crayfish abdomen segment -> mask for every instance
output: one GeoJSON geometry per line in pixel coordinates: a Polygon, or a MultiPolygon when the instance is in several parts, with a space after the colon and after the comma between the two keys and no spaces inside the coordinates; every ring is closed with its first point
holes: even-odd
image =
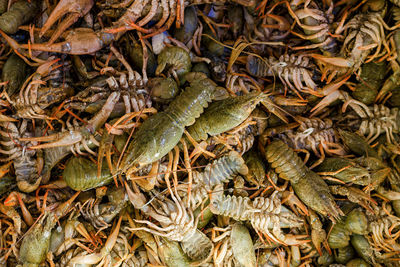
{"type": "Polygon", "coordinates": [[[168,114],[173,118],[176,123],[183,127],[189,126],[193,124],[198,117],[202,114],[204,110],[212,100],[214,98],[214,94],[216,90],[216,85],[209,79],[203,79],[192,82],[190,86],[185,89],[170,105],[165,111],[168,114]]]}
{"type": "Polygon", "coordinates": [[[248,169],[244,162],[243,158],[235,151],[231,151],[231,152],[210,164],[208,164],[203,172],[193,172],[193,178],[196,183],[204,184],[210,188],[218,184],[225,183],[235,175],[240,174],[245,175],[248,173],[248,169]]]}
{"type": "Polygon", "coordinates": [[[190,240],[184,241],[181,242],[181,246],[183,250],[191,259],[196,260],[203,260],[209,256],[213,249],[213,244],[211,241],[205,234],[198,230],[196,230],[191,237],[190,240]]]}
{"type": "Polygon", "coordinates": [[[288,180],[293,183],[297,183],[301,178],[305,176],[307,172],[307,168],[299,157],[295,153],[292,149],[289,148],[286,144],[281,141],[276,141],[267,146],[266,153],[265,155],[268,161],[282,179],[288,180]]]}

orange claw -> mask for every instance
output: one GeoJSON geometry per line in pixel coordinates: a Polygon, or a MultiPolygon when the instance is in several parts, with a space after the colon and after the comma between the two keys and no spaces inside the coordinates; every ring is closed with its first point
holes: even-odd
{"type": "Polygon", "coordinates": [[[21,198],[24,203],[31,203],[32,201],[32,197],[23,193],[15,191],[12,191],[5,199],[3,204],[6,206],[14,206],[18,205],[18,197],[21,198]]]}
{"type": "Polygon", "coordinates": [[[297,214],[298,214],[298,211],[302,213],[303,215],[308,216],[309,214],[307,207],[299,200],[297,196],[295,196],[293,191],[284,191],[282,197],[282,204],[286,202],[288,202],[288,205],[293,209],[291,210],[297,214]]]}
{"type": "Polygon", "coordinates": [[[385,81],[385,82],[375,99],[375,102],[382,102],[387,94],[393,89],[397,87],[400,83],[400,72],[396,71],[385,81]]]}
{"type": "Polygon", "coordinates": [[[1,166],[0,167],[0,178],[1,178],[6,174],[8,173],[12,164],[12,161],[9,162],[1,166]]]}
{"type": "Polygon", "coordinates": [[[352,75],[349,75],[343,78],[340,78],[334,82],[328,84],[322,88],[321,92],[323,96],[327,96],[336,91],[343,85],[344,85],[351,76],[352,75]]]}
{"type": "Polygon", "coordinates": [[[59,218],[65,215],[70,208],[71,208],[72,204],[77,197],[80,193],[82,191],[78,191],[65,202],[59,205],[55,211],[56,218],[59,218]]]}
{"type": "Polygon", "coordinates": [[[23,48],[27,49],[43,51],[50,52],[62,53],[74,55],[80,55],[91,54],[96,52],[101,49],[106,45],[110,44],[114,39],[114,35],[110,33],[104,31],[96,32],[89,28],[75,28],[74,30],[68,31],[64,37],[65,41],[57,43],[49,44],[45,43],[37,44],[23,44],[19,46],[23,48]]]}
{"type": "Polygon", "coordinates": [[[327,64],[333,65],[339,67],[348,68],[350,68],[355,64],[351,61],[343,58],[337,57],[331,57],[325,56],[318,54],[311,54],[311,55],[314,59],[318,60],[327,64]]]}
{"type": "Polygon", "coordinates": [[[7,206],[16,206],[18,203],[17,196],[15,195],[19,193],[15,191],[13,191],[13,193],[12,191],[4,201],[4,205],[7,206]]]}
{"type": "Polygon", "coordinates": [[[69,131],[67,132],[59,133],[47,136],[22,138],[19,140],[24,141],[34,141],[45,142],[50,141],[50,143],[47,143],[34,146],[31,146],[30,149],[42,149],[55,147],[62,146],[70,146],[75,144],[81,141],[83,137],[82,138],[82,134],[78,131],[69,131]]]}
{"type": "Polygon", "coordinates": [[[20,205],[21,210],[24,220],[28,226],[31,226],[34,222],[33,218],[30,213],[18,192],[17,194],[16,192],[16,196],[20,205]]]}
{"type": "Polygon", "coordinates": [[[320,93],[325,96],[320,102],[311,109],[311,117],[315,116],[316,115],[322,111],[322,109],[326,107],[336,100],[341,99],[346,100],[346,94],[338,90],[351,76],[350,75],[343,78],[344,79],[340,78],[338,80],[340,81],[336,81],[327,85],[323,88],[322,88],[320,93]]]}
{"type": "Polygon", "coordinates": [[[53,34],[48,43],[48,44],[52,44],[66,29],[74,23],[81,17],[87,14],[93,6],[94,2],[93,0],[72,0],[74,1],[66,0],[61,0],[54,9],[43,27],[40,31],[39,36],[42,37],[56,21],[66,15],[65,19],[60,23],[58,27],[53,34]],[[67,15],[67,13],[71,13],[67,15]]]}

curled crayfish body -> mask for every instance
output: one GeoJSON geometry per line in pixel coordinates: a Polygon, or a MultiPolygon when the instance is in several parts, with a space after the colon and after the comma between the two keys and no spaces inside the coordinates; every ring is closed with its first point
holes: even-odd
{"type": "Polygon", "coordinates": [[[280,178],[290,181],[293,188],[298,197],[308,206],[319,213],[325,216],[329,216],[332,221],[338,220],[343,213],[337,206],[327,184],[323,181],[321,177],[309,169],[295,153],[294,151],[281,141],[274,141],[269,145],[267,146],[265,155],[272,168],[278,173],[280,178]]]}

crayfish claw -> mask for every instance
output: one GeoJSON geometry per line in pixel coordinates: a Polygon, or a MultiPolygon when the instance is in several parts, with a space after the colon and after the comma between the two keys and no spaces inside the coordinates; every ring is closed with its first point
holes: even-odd
{"type": "MultiPolygon", "coordinates": [[[[15,53],[16,54],[22,58],[28,65],[34,65],[38,63],[33,63],[29,61],[26,57],[28,56],[26,52],[23,50],[21,45],[15,40],[9,36],[4,32],[1,30],[0,29],[0,34],[14,51],[15,53]]],[[[39,60],[38,58],[32,58],[35,61],[40,62],[43,60],[39,60]]]]}
{"type": "Polygon", "coordinates": [[[14,122],[19,121],[15,119],[5,115],[1,114],[0,115],[0,121],[3,122],[14,122]]]}
{"type": "Polygon", "coordinates": [[[127,183],[128,182],[124,181],[126,191],[129,199],[133,206],[138,209],[143,210],[144,212],[148,210],[149,208],[150,207],[146,206],[147,201],[145,196],[141,193],[134,193],[131,188],[127,183]]]}
{"type": "Polygon", "coordinates": [[[1,166],[0,167],[0,178],[4,177],[4,175],[8,173],[10,171],[12,163],[14,162],[11,161],[1,166]]]}
{"type": "Polygon", "coordinates": [[[301,194],[303,197],[303,202],[307,202],[304,200],[307,199],[308,205],[310,207],[315,211],[321,214],[321,215],[330,217],[332,221],[339,220],[341,216],[344,216],[344,214],[337,206],[334,200],[327,187],[327,185],[316,179],[310,179],[306,180],[302,179],[299,184],[291,184],[297,194],[301,194]],[[312,181],[313,185],[308,184],[312,181]]]}
{"type": "Polygon", "coordinates": [[[308,216],[309,213],[307,208],[294,193],[293,191],[284,191],[282,195],[283,199],[282,198],[282,203],[287,201],[292,210],[296,213],[297,216],[299,212],[300,212],[307,216],[308,216]]]}
{"type": "Polygon", "coordinates": [[[97,162],[98,166],[98,176],[100,176],[104,158],[105,156],[106,158],[109,170],[110,168],[111,173],[113,173],[113,166],[111,156],[111,152],[112,144],[114,136],[106,131],[104,131],[103,134],[102,139],[100,143],[98,154],[98,158],[97,162]]]}
{"type": "Polygon", "coordinates": [[[310,240],[308,239],[303,239],[309,237],[308,235],[298,235],[288,234],[286,235],[285,235],[283,240],[279,240],[281,241],[285,244],[289,246],[292,246],[303,245],[310,242],[310,240]]]}
{"type": "Polygon", "coordinates": [[[57,219],[57,220],[63,216],[68,212],[72,205],[72,204],[76,198],[77,198],[81,191],[78,191],[69,199],[65,202],[58,206],[56,210],[54,211],[55,219],[57,219]]]}
{"type": "Polygon", "coordinates": [[[48,43],[48,44],[52,44],[66,29],[74,23],[81,17],[87,14],[93,6],[94,2],[93,0],[76,0],[72,1],[66,0],[61,0],[54,9],[44,25],[40,31],[39,36],[42,37],[50,28],[57,20],[61,18],[68,13],[69,13],[64,20],[60,23],[58,27],[53,34],[48,43]]]}
{"type": "MultiPolygon", "coordinates": [[[[33,146],[30,147],[30,149],[41,149],[57,147],[62,146],[69,146],[77,143],[81,141],[82,140],[82,136],[80,132],[74,131],[72,131],[68,134],[63,134],[61,135],[57,134],[49,136],[40,137],[24,138],[23,140],[26,141],[38,141],[39,139],[42,141],[53,140],[51,139],[57,137],[60,138],[52,142],[33,146]]],[[[22,137],[21,140],[22,141],[22,137]]]]}
{"type": "Polygon", "coordinates": [[[344,195],[342,196],[347,196],[348,200],[354,203],[357,203],[366,209],[372,212],[374,210],[372,206],[376,206],[377,204],[375,200],[374,200],[367,194],[361,190],[357,188],[353,187],[335,186],[330,186],[329,188],[333,194],[344,195]]]}
{"type": "Polygon", "coordinates": [[[336,100],[340,99],[342,96],[341,92],[339,91],[334,91],[334,92],[327,95],[316,105],[311,109],[311,113],[310,117],[313,117],[321,112],[324,108],[328,106],[336,100]]]}
{"type": "Polygon", "coordinates": [[[400,72],[396,71],[386,80],[381,89],[378,93],[375,99],[375,103],[379,103],[383,102],[383,101],[390,91],[392,91],[394,87],[395,89],[400,83],[400,72]]]}
{"type": "Polygon", "coordinates": [[[274,97],[274,100],[276,104],[286,106],[306,106],[308,102],[308,100],[302,100],[304,99],[286,97],[282,95],[279,95],[274,97]]]}
{"type": "Polygon", "coordinates": [[[315,59],[327,64],[328,64],[343,68],[351,68],[354,64],[349,60],[343,58],[337,57],[330,57],[317,54],[312,54],[311,56],[315,59]]]}
{"type": "Polygon", "coordinates": [[[76,28],[72,30],[67,32],[64,37],[65,41],[51,44],[47,43],[23,44],[19,46],[25,49],[44,51],[49,52],[62,53],[74,55],[83,55],[95,53],[113,40],[113,34],[107,34],[102,32],[98,34],[89,28],[76,28]]]}
{"type": "Polygon", "coordinates": [[[318,114],[326,107],[332,103],[336,100],[340,99],[345,100],[349,99],[350,97],[346,95],[346,93],[339,90],[340,87],[347,82],[347,80],[351,77],[349,76],[351,75],[347,76],[342,79],[337,79],[340,81],[336,81],[327,85],[321,89],[322,90],[318,93],[325,97],[315,106],[311,110],[312,113],[311,116],[312,117],[318,114]]]}

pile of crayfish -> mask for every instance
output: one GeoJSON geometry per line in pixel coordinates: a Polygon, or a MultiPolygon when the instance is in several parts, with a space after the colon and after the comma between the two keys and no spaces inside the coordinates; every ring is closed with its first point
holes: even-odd
{"type": "Polygon", "coordinates": [[[32,267],[119,266],[215,267],[386,266],[400,267],[400,0],[45,0],[0,0],[0,265],[32,267]]]}

